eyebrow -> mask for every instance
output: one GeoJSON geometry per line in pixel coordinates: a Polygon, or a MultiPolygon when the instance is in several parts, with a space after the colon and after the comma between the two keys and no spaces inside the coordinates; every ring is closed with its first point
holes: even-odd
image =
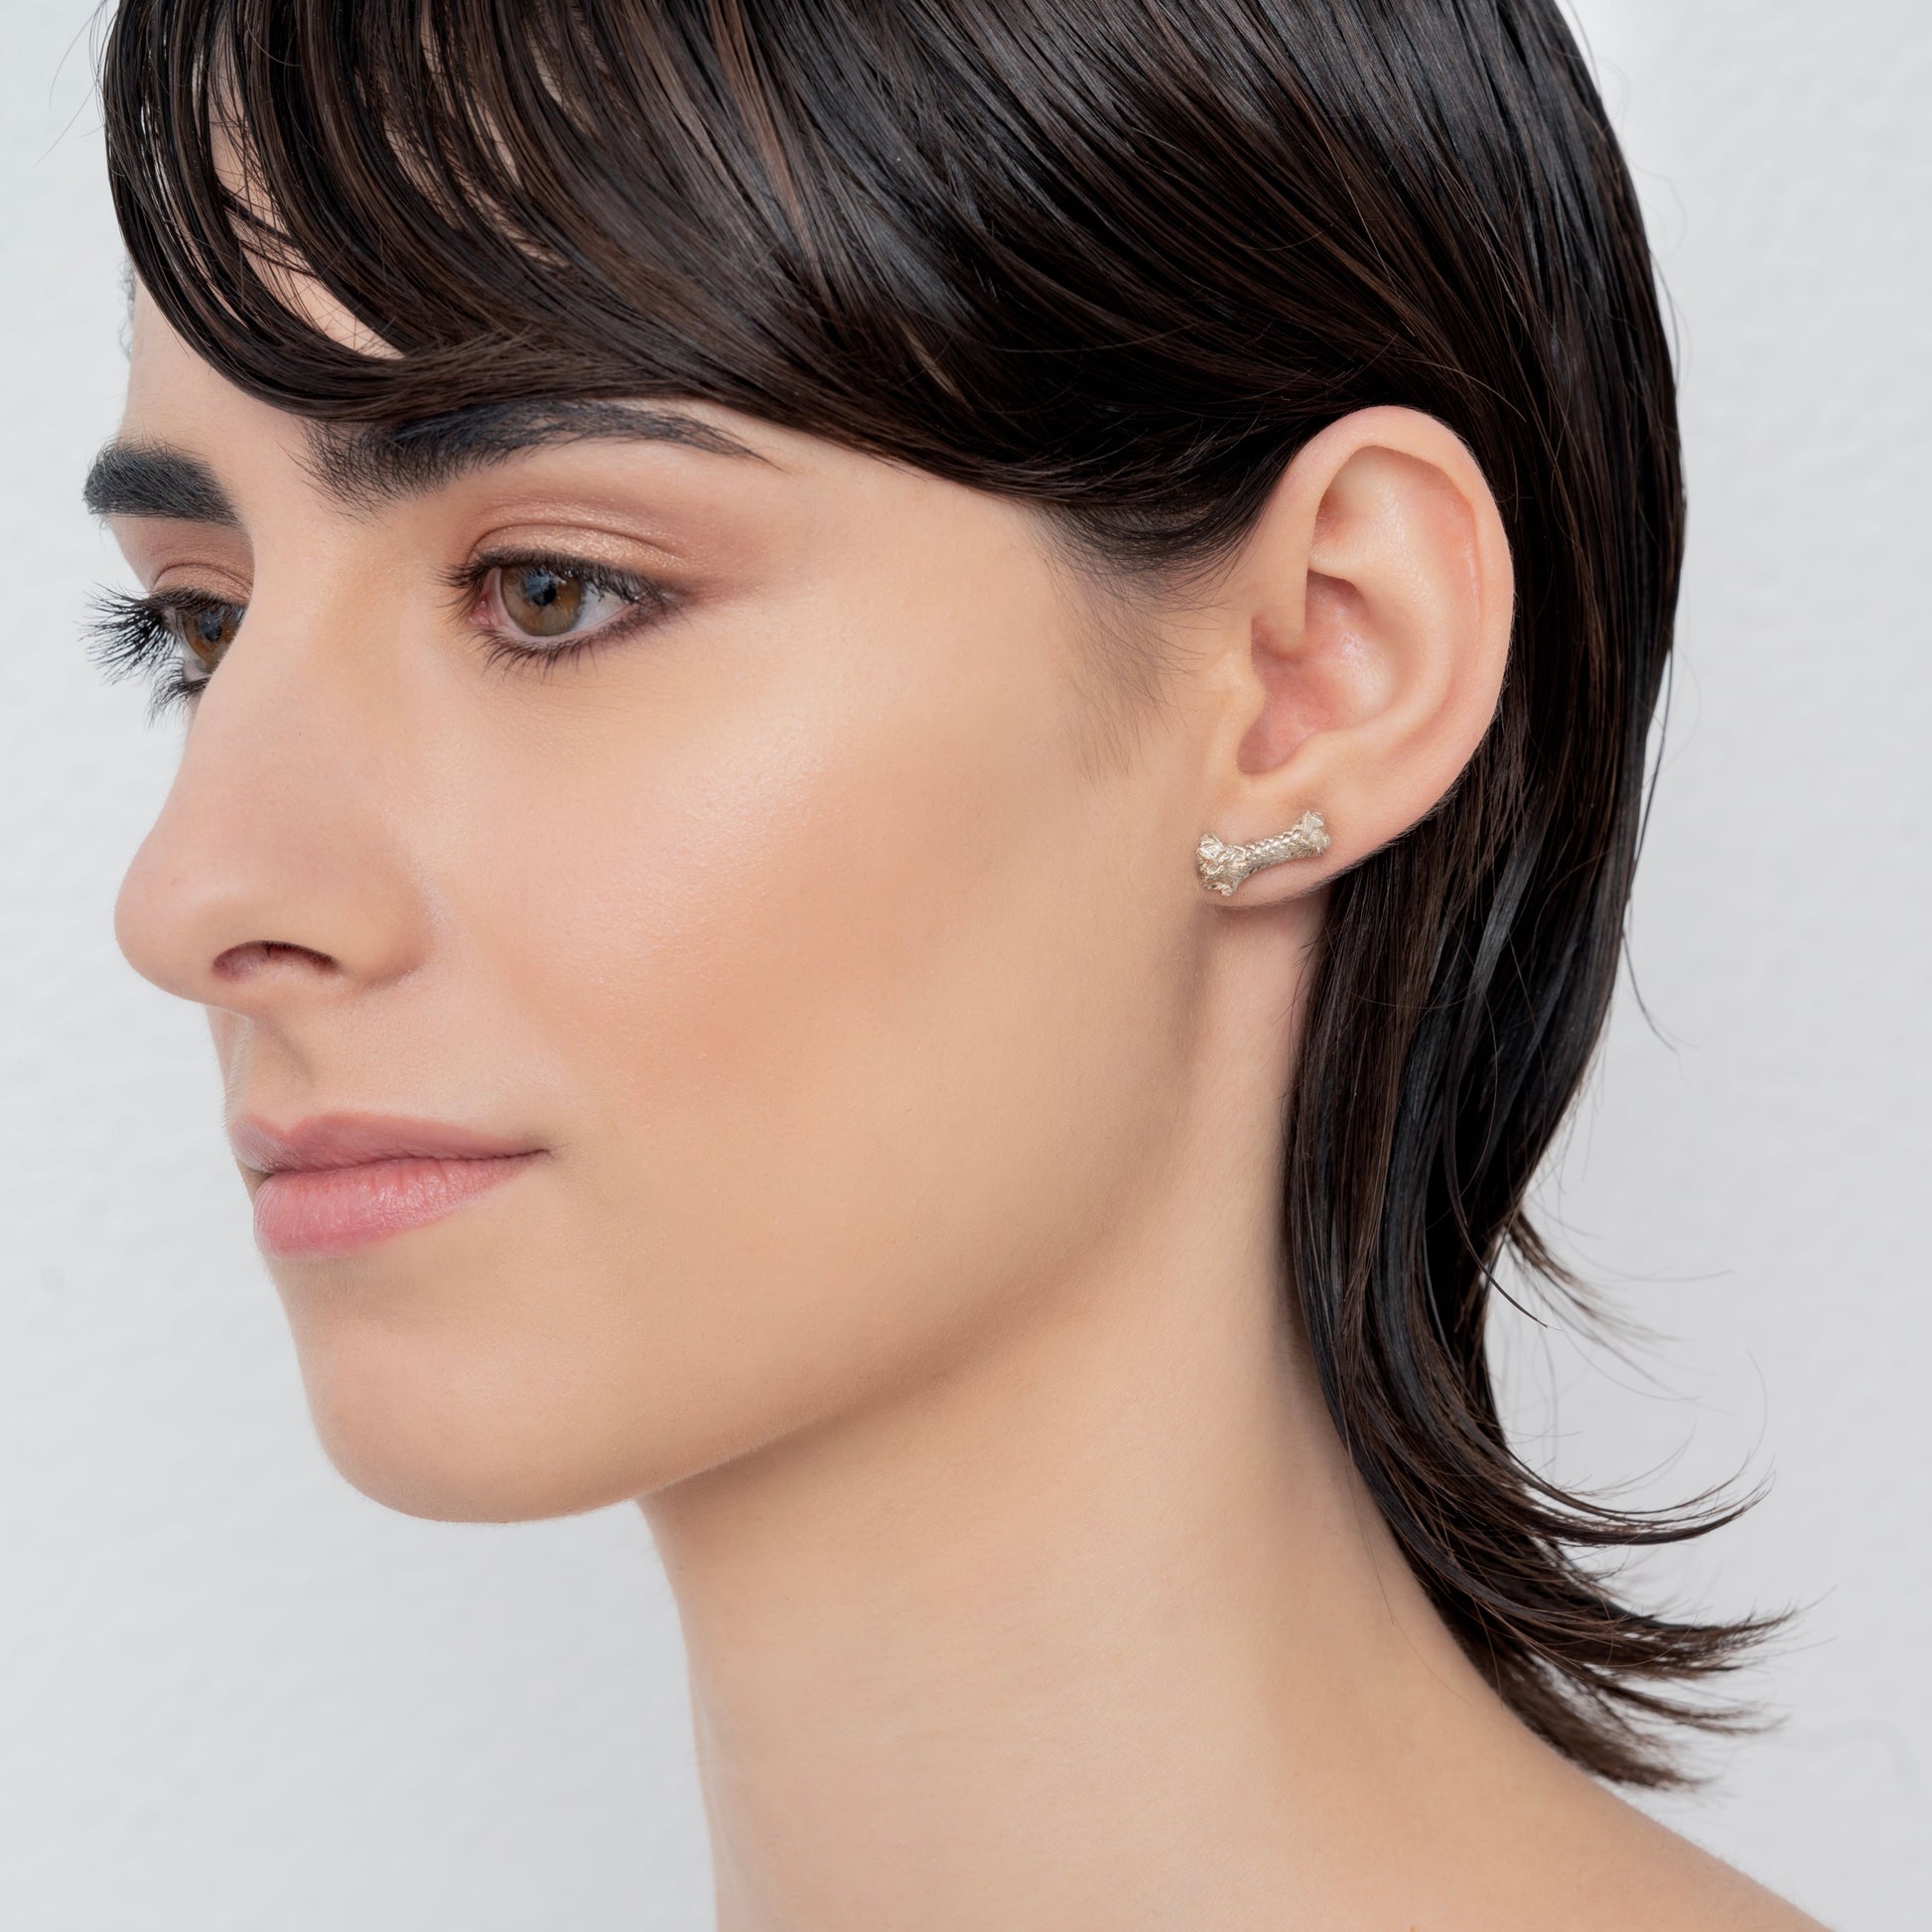
{"type": "Polygon", "coordinates": [[[241,519],[209,465],[183,450],[157,443],[116,441],[107,445],[94,460],[83,486],[83,501],[93,515],[176,519],[237,529],[241,519]]]}
{"type": "MultiPolygon", "coordinates": [[[[310,424],[306,469],[321,486],[346,508],[364,510],[431,492],[466,476],[530,451],[584,442],[624,441],[666,444],[718,455],[763,461],[748,446],[713,426],[681,412],[616,401],[573,399],[480,403],[441,415],[390,425],[310,424]]],[[[116,441],[102,450],[91,468],[82,495],[94,515],[172,518],[233,528],[241,521],[210,466],[185,450],[157,443],[116,441]]]]}
{"type": "Polygon", "coordinates": [[[429,492],[477,471],[532,450],[593,441],[644,441],[691,449],[710,454],[759,460],[747,445],[688,414],[640,404],[593,399],[533,399],[478,404],[444,414],[393,425],[315,424],[310,427],[310,470],[320,483],[347,507],[366,509],[429,492]]]}

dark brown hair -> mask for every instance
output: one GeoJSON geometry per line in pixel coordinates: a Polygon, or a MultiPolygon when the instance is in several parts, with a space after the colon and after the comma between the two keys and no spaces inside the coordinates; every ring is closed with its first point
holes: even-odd
{"type": "Polygon", "coordinates": [[[244,390],[308,417],[402,427],[481,403],[550,396],[702,398],[1042,506],[1091,553],[1139,574],[1198,569],[1238,543],[1291,456],[1326,424],[1363,405],[1403,404],[1439,417],[1471,446],[1499,499],[1518,571],[1518,621],[1498,715],[1459,784],[1438,813],[1336,882],[1287,1121],[1285,1227],[1296,1292],[1332,1418],[1419,1577],[1469,1655],[1527,1724],[1591,1771],[1641,1784],[1673,1778],[1666,1726],[1725,1722],[1699,1684],[1730,1666],[1761,1625],[1672,1621],[1624,1605],[1600,1582],[1595,1555],[1702,1533],[1725,1512],[1631,1513],[1551,1486],[1513,1453],[1498,1420],[1484,1324],[1503,1262],[1567,1283],[1524,1212],[1526,1189],[1582,1084],[1612,993],[1645,797],[1645,748],[1670,643],[1683,526],[1673,375],[1639,210],[1596,91],[1553,0],[122,0],[106,50],[104,87],[113,195],[137,274],[190,345],[244,390]],[[360,354],[278,300],[273,262],[309,272],[387,348],[360,354]]]}

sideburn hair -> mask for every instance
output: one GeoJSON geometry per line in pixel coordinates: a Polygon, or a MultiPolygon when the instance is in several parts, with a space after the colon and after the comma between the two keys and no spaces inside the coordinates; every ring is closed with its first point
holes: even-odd
{"type": "Polygon", "coordinates": [[[1579,1296],[1527,1213],[1526,1192],[1583,1083],[1613,993],[1646,796],[1646,746],[1670,647],[1685,529],[1673,370],[1638,205],[1599,97],[1554,0],[121,0],[105,49],[103,86],[114,202],[137,274],[191,347],[249,394],[316,420],[404,424],[483,402],[549,397],[698,398],[1033,504],[1088,554],[1135,579],[1182,581],[1232,553],[1295,453],[1327,424],[1372,404],[1427,411],[1465,440],[1498,498],[1518,573],[1518,617],[1497,716],[1444,807],[1334,882],[1287,1119],[1283,1223],[1292,1284],[1333,1424],[1431,1599],[1475,1665],[1528,1725],[1587,1769],[1635,1786],[1679,1781],[1678,1728],[1739,1723],[1715,1686],[1769,1623],[1673,1620],[1622,1602],[1605,1581],[1608,1558],[1705,1533],[1737,1513],[1708,1495],[1677,1511],[1631,1511],[1546,1480],[1505,1440],[1485,1331],[1504,1266],[1579,1296]],[[357,353],[277,297],[289,270],[310,275],[388,351],[357,353]]]}

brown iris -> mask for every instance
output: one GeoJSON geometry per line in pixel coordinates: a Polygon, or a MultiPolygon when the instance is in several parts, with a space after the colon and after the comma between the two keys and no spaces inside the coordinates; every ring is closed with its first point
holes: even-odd
{"type": "Polygon", "coordinates": [[[223,603],[207,603],[183,610],[177,615],[176,627],[184,643],[205,671],[212,672],[237,633],[243,615],[243,606],[223,603]]]}
{"type": "Polygon", "coordinates": [[[517,627],[534,636],[554,637],[569,633],[581,617],[589,590],[584,578],[565,575],[541,566],[503,568],[499,578],[499,592],[505,613],[517,627]]]}

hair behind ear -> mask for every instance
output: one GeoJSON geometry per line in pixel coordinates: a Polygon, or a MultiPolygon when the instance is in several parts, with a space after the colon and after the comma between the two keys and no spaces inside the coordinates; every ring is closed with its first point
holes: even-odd
{"type": "Polygon", "coordinates": [[[1534,1274],[1567,1283],[1525,1212],[1522,1198],[1587,1061],[1615,964],[1615,933],[1585,892],[1549,894],[1560,838],[1522,839],[1498,862],[1469,836],[1479,810],[1432,820],[1334,885],[1290,1115],[1285,1213],[1293,1274],[1325,1400],[1353,1458],[1442,1616],[1509,1705],[1551,1742],[1597,1774],[1641,1786],[1678,1781],[1654,1739],[1657,1723],[1725,1726],[1742,1721],[1669,1691],[1730,1670],[1768,1625],[1672,1621],[1629,1608],[1589,1575],[1575,1552],[1678,1542],[1724,1524],[1743,1507],[1635,1514],[1560,1491],[1531,1472],[1509,1449],[1497,1414],[1484,1334],[1494,1272],[1508,1249],[1534,1274]],[[1430,898],[1450,905],[1447,940],[1413,912],[1430,898]]]}

